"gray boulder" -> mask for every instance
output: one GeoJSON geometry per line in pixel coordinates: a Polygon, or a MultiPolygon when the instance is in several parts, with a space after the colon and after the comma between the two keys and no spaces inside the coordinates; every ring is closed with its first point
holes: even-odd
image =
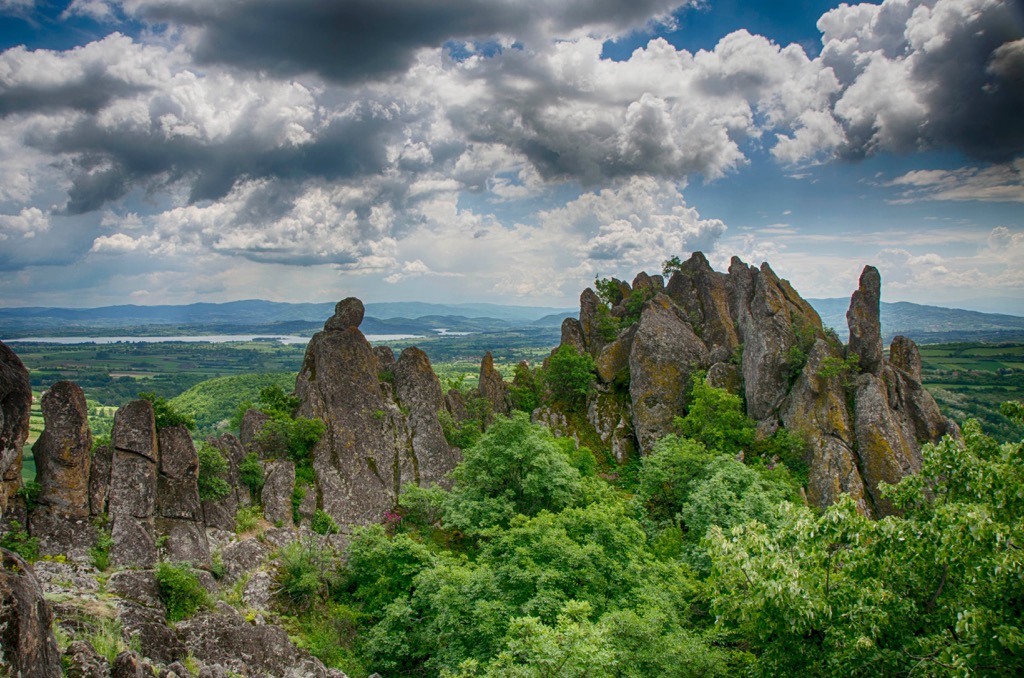
{"type": "Polygon", "coordinates": [[[33,448],[37,469],[37,480],[42,487],[37,503],[56,509],[69,516],[83,517],[89,515],[89,489],[88,484],[92,443],[92,436],[89,426],[85,394],[79,386],[69,381],[59,381],[43,394],[41,405],[45,426],[44,430],[33,448]]]}
{"type": "Polygon", "coordinates": [[[262,494],[264,515],[266,519],[272,523],[287,526],[293,526],[292,499],[295,483],[295,463],[285,460],[268,461],[265,466],[265,482],[262,494]]]}
{"type": "Polygon", "coordinates": [[[360,299],[349,297],[339,302],[336,306],[334,315],[326,321],[324,329],[327,331],[342,331],[351,328],[358,328],[364,317],[364,306],[360,299]]]}

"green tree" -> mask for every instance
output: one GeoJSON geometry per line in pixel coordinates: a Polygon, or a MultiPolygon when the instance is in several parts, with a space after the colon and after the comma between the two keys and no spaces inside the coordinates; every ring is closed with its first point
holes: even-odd
{"type": "Polygon", "coordinates": [[[662,274],[667,277],[677,272],[681,272],[682,270],[683,263],[678,255],[674,255],[667,260],[663,262],[662,269],[662,274]]]}
{"type": "Polygon", "coordinates": [[[807,508],[785,505],[779,524],[772,528],[756,521],[726,532],[712,528],[710,544],[714,609],[724,627],[739,632],[757,656],[757,670],[764,675],[1020,675],[1024,668],[1024,568],[1021,557],[1024,534],[1024,468],[1020,443],[999,445],[982,433],[975,421],[964,425],[964,444],[948,438],[936,445],[925,445],[921,474],[904,478],[897,486],[883,486],[882,491],[903,513],[876,521],[864,517],[846,496],[819,516],[807,508]]]}
{"type": "Polygon", "coordinates": [[[545,383],[549,390],[553,401],[571,410],[581,409],[586,404],[586,399],[593,387],[595,368],[593,358],[586,352],[580,354],[573,346],[566,344],[561,346],[551,355],[545,375],[545,383]]]}
{"type": "Polygon", "coordinates": [[[694,375],[687,414],[674,422],[682,436],[701,442],[711,452],[731,455],[735,455],[753,442],[756,430],[755,424],[746,416],[742,400],[738,395],[734,395],[723,389],[713,387],[707,383],[703,371],[694,375]]]}
{"type": "Polygon", "coordinates": [[[535,515],[542,510],[560,510],[573,502],[581,486],[580,474],[571,464],[565,452],[546,428],[530,423],[529,417],[523,412],[514,412],[510,418],[499,418],[474,446],[464,451],[463,461],[451,472],[454,484],[446,506],[446,524],[471,533],[490,527],[507,525],[510,519],[517,514],[535,515]]]}
{"type": "Polygon", "coordinates": [[[224,476],[228,468],[228,462],[219,449],[207,443],[203,442],[198,445],[197,450],[199,463],[198,480],[198,487],[200,499],[207,501],[216,501],[225,497],[231,492],[231,488],[224,476]]]}

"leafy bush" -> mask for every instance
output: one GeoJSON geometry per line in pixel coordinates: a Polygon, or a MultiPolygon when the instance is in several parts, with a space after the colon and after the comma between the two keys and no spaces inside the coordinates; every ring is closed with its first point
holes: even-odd
{"type": "Polygon", "coordinates": [[[158,594],[167,611],[167,619],[172,622],[180,621],[189,617],[208,603],[208,596],[207,592],[200,582],[191,567],[185,564],[161,562],[156,566],[155,575],[158,586],[158,594]]]}
{"type": "Polygon", "coordinates": [[[244,457],[239,466],[239,477],[241,482],[247,487],[254,498],[258,498],[265,482],[265,476],[263,467],[256,453],[250,453],[244,457]]]}
{"type": "Polygon", "coordinates": [[[228,462],[219,449],[203,441],[198,447],[197,451],[199,463],[198,478],[198,488],[200,499],[207,501],[216,501],[222,499],[230,494],[231,488],[224,476],[228,469],[228,462]]]}
{"type": "Polygon", "coordinates": [[[96,540],[94,545],[89,552],[94,566],[102,572],[107,570],[110,564],[109,559],[109,554],[113,545],[113,541],[109,524],[105,514],[96,519],[96,540]]]}
{"type": "Polygon", "coordinates": [[[190,430],[194,430],[196,425],[194,417],[180,411],[165,398],[153,392],[140,392],[137,397],[152,402],[157,430],[175,426],[183,426],[190,430]]]}
{"type": "Polygon", "coordinates": [[[512,383],[509,390],[513,408],[524,412],[531,413],[540,405],[541,397],[540,385],[534,373],[526,364],[521,363],[516,366],[512,383]]]}
{"type": "Polygon", "coordinates": [[[313,531],[318,534],[325,535],[335,534],[339,532],[339,527],[333,517],[321,509],[317,509],[312,517],[310,526],[313,531]]]}
{"type": "Polygon", "coordinates": [[[441,410],[437,415],[444,435],[449,445],[463,449],[469,448],[477,442],[483,433],[481,421],[477,419],[470,419],[457,424],[448,410],[441,410]]]}
{"type": "Polygon", "coordinates": [[[593,386],[595,368],[593,358],[587,353],[580,354],[573,346],[566,344],[561,346],[551,355],[545,375],[545,383],[549,390],[553,401],[573,410],[582,408],[593,386]]]}
{"type": "Polygon", "coordinates": [[[30,563],[35,562],[39,556],[39,539],[36,537],[31,537],[18,520],[11,520],[7,531],[0,535],[0,546],[14,552],[19,554],[23,559],[30,563]]]}
{"type": "Polygon", "coordinates": [[[300,418],[295,419],[287,418],[276,418],[267,421],[256,439],[255,444],[272,456],[281,455],[295,462],[297,471],[301,467],[312,467],[312,450],[326,429],[325,423],[318,419],[300,418]]]}
{"type": "Polygon", "coordinates": [[[256,528],[263,516],[262,506],[254,505],[249,507],[241,507],[237,510],[235,518],[236,532],[242,534],[250,531],[256,528]]]}
{"type": "Polygon", "coordinates": [[[676,427],[682,436],[701,442],[710,452],[735,455],[753,442],[756,430],[755,424],[746,416],[741,398],[723,389],[713,387],[706,383],[703,371],[694,375],[687,414],[683,417],[675,420],[676,427]]]}
{"type": "Polygon", "coordinates": [[[327,551],[310,540],[292,542],[281,548],[278,554],[276,572],[277,594],[290,608],[297,610],[307,610],[315,603],[327,597],[336,563],[327,551]]]}
{"type": "Polygon", "coordinates": [[[25,482],[23,486],[17,490],[16,496],[20,497],[24,500],[26,510],[30,512],[35,508],[37,500],[41,493],[42,487],[39,482],[33,480],[25,482]]]}

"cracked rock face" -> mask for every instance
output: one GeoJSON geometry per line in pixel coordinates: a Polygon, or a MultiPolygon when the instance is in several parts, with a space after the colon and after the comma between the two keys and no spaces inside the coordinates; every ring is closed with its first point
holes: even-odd
{"type": "Polygon", "coordinates": [[[148,400],[136,400],[122,407],[116,412],[112,434],[112,457],[108,505],[113,543],[110,553],[111,562],[116,566],[151,567],[156,560],[154,516],[156,507],[158,443],[153,408],[148,400]]]}

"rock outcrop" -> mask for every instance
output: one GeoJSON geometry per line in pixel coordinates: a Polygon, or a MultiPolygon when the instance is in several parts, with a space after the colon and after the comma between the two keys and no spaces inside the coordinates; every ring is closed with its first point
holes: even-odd
{"type": "Polygon", "coordinates": [[[21,678],[49,678],[62,675],[61,658],[52,630],[52,610],[44,598],[41,586],[30,565],[15,553],[0,547],[0,675],[17,676],[21,678]]]}
{"type": "MultiPolygon", "coordinates": [[[[459,459],[446,440],[437,415],[446,406],[440,383],[432,368],[427,354],[414,346],[403,350],[393,369],[395,394],[400,404],[407,412],[409,430],[417,474],[417,482],[422,485],[446,484],[446,475],[457,463],[459,459]]],[[[499,374],[498,379],[507,400],[507,389],[499,374]]]]}
{"type": "Polygon", "coordinates": [[[41,405],[45,427],[33,448],[37,469],[37,480],[41,487],[36,506],[29,516],[29,531],[40,540],[40,554],[45,555],[63,555],[82,560],[88,560],[88,549],[93,543],[93,530],[89,521],[90,511],[89,481],[92,441],[85,396],[81,388],[72,382],[61,381],[54,384],[43,395],[41,405]]]}
{"type": "Polygon", "coordinates": [[[379,520],[384,512],[394,507],[402,484],[442,478],[454,465],[455,456],[441,447],[429,418],[437,419],[439,386],[419,376],[427,358],[411,352],[400,369],[396,362],[393,373],[382,369],[381,358],[356,326],[362,318],[362,303],[350,298],[338,303],[334,316],[325,323],[325,328],[310,340],[296,386],[300,416],[322,419],[327,429],[313,450],[313,462],[323,509],[342,525],[363,524],[379,520]],[[389,379],[393,379],[403,405],[408,407],[413,427],[400,407],[389,379]]]}
{"type": "Polygon", "coordinates": [[[847,316],[850,334],[849,339],[849,353],[859,356],[859,366],[862,371],[877,374],[883,365],[883,346],[881,335],[880,314],[879,310],[881,286],[881,279],[878,270],[871,266],[866,266],[861,275],[858,289],[853,293],[847,316]]]}
{"type": "Polygon", "coordinates": [[[487,351],[481,363],[478,388],[479,394],[489,405],[489,420],[495,415],[508,415],[512,409],[508,388],[501,375],[495,368],[492,352],[487,351]]]}
{"type": "MultiPolygon", "coordinates": [[[[672,431],[673,418],[686,414],[692,375],[705,370],[707,382],[743,396],[748,415],[757,422],[759,435],[771,435],[781,424],[805,440],[809,470],[808,499],[819,507],[829,505],[842,493],[850,493],[866,515],[883,515],[893,510],[877,492],[878,482],[892,483],[920,468],[920,446],[948,434],[959,435],[955,424],[943,417],[920,381],[920,355],[912,341],[901,336],[892,342],[890,363],[883,354],[879,316],[880,276],[874,267],[865,267],[849,310],[850,344],[847,348],[825,330],[818,315],[787,281],[778,277],[766,263],[754,268],[734,257],[727,273],[716,273],[702,254],[696,253],[663,285],[655,276],[637,275],[632,286],[613,279],[603,293],[615,297],[609,307],[589,288],[581,296],[579,322],[563,322],[562,343],[594,355],[598,385],[587,400],[587,419],[604,444],[620,462],[632,449],[647,455],[657,439],[672,431]]],[[[558,412],[547,410],[535,412],[535,420],[550,422],[562,433],[575,435],[558,412]]]]}
{"type": "Polygon", "coordinates": [[[708,367],[709,355],[707,348],[694,332],[681,309],[666,294],[658,294],[644,306],[632,344],[629,361],[630,378],[629,391],[632,404],[633,422],[640,449],[647,453],[658,439],[671,432],[673,418],[684,412],[693,373],[708,367]]]}
{"type": "Polygon", "coordinates": [[[5,513],[9,497],[13,497],[21,485],[22,448],[28,435],[32,400],[32,393],[28,371],[18,356],[0,341],[0,517],[5,513]]]}
{"type": "Polygon", "coordinates": [[[226,433],[217,438],[211,438],[207,442],[221,452],[228,464],[225,479],[229,488],[229,493],[221,499],[203,501],[202,506],[205,525],[227,531],[234,531],[236,514],[239,508],[251,505],[252,499],[248,488],[241,483],[239,468],[246,454],[245,450],[240,440],[230,433],[226,433]]]}
{"type": "Polygon", "coordinates": [[[156,504],[158,446],[153,406],[148,400],[137,400],[119,408],[115,416],[112,434],[112,457],[108,506],[113,543],[110,554],[111,562],[117,566],[149,567],[155,563],[157,555],[155,545],[155,512],[156,504]]]}
{"type": "Polygon", "coordinates": [[[173,426],[160,430],[158,436],[159,457],[155,511],[155,526],[158,537],[163,537],[165,559],[176,562],[186,562],[201,568],[209,569],[212,564],[198,488],[199,461],[198,454],[189,432],[184,426],[173,426]]]}

